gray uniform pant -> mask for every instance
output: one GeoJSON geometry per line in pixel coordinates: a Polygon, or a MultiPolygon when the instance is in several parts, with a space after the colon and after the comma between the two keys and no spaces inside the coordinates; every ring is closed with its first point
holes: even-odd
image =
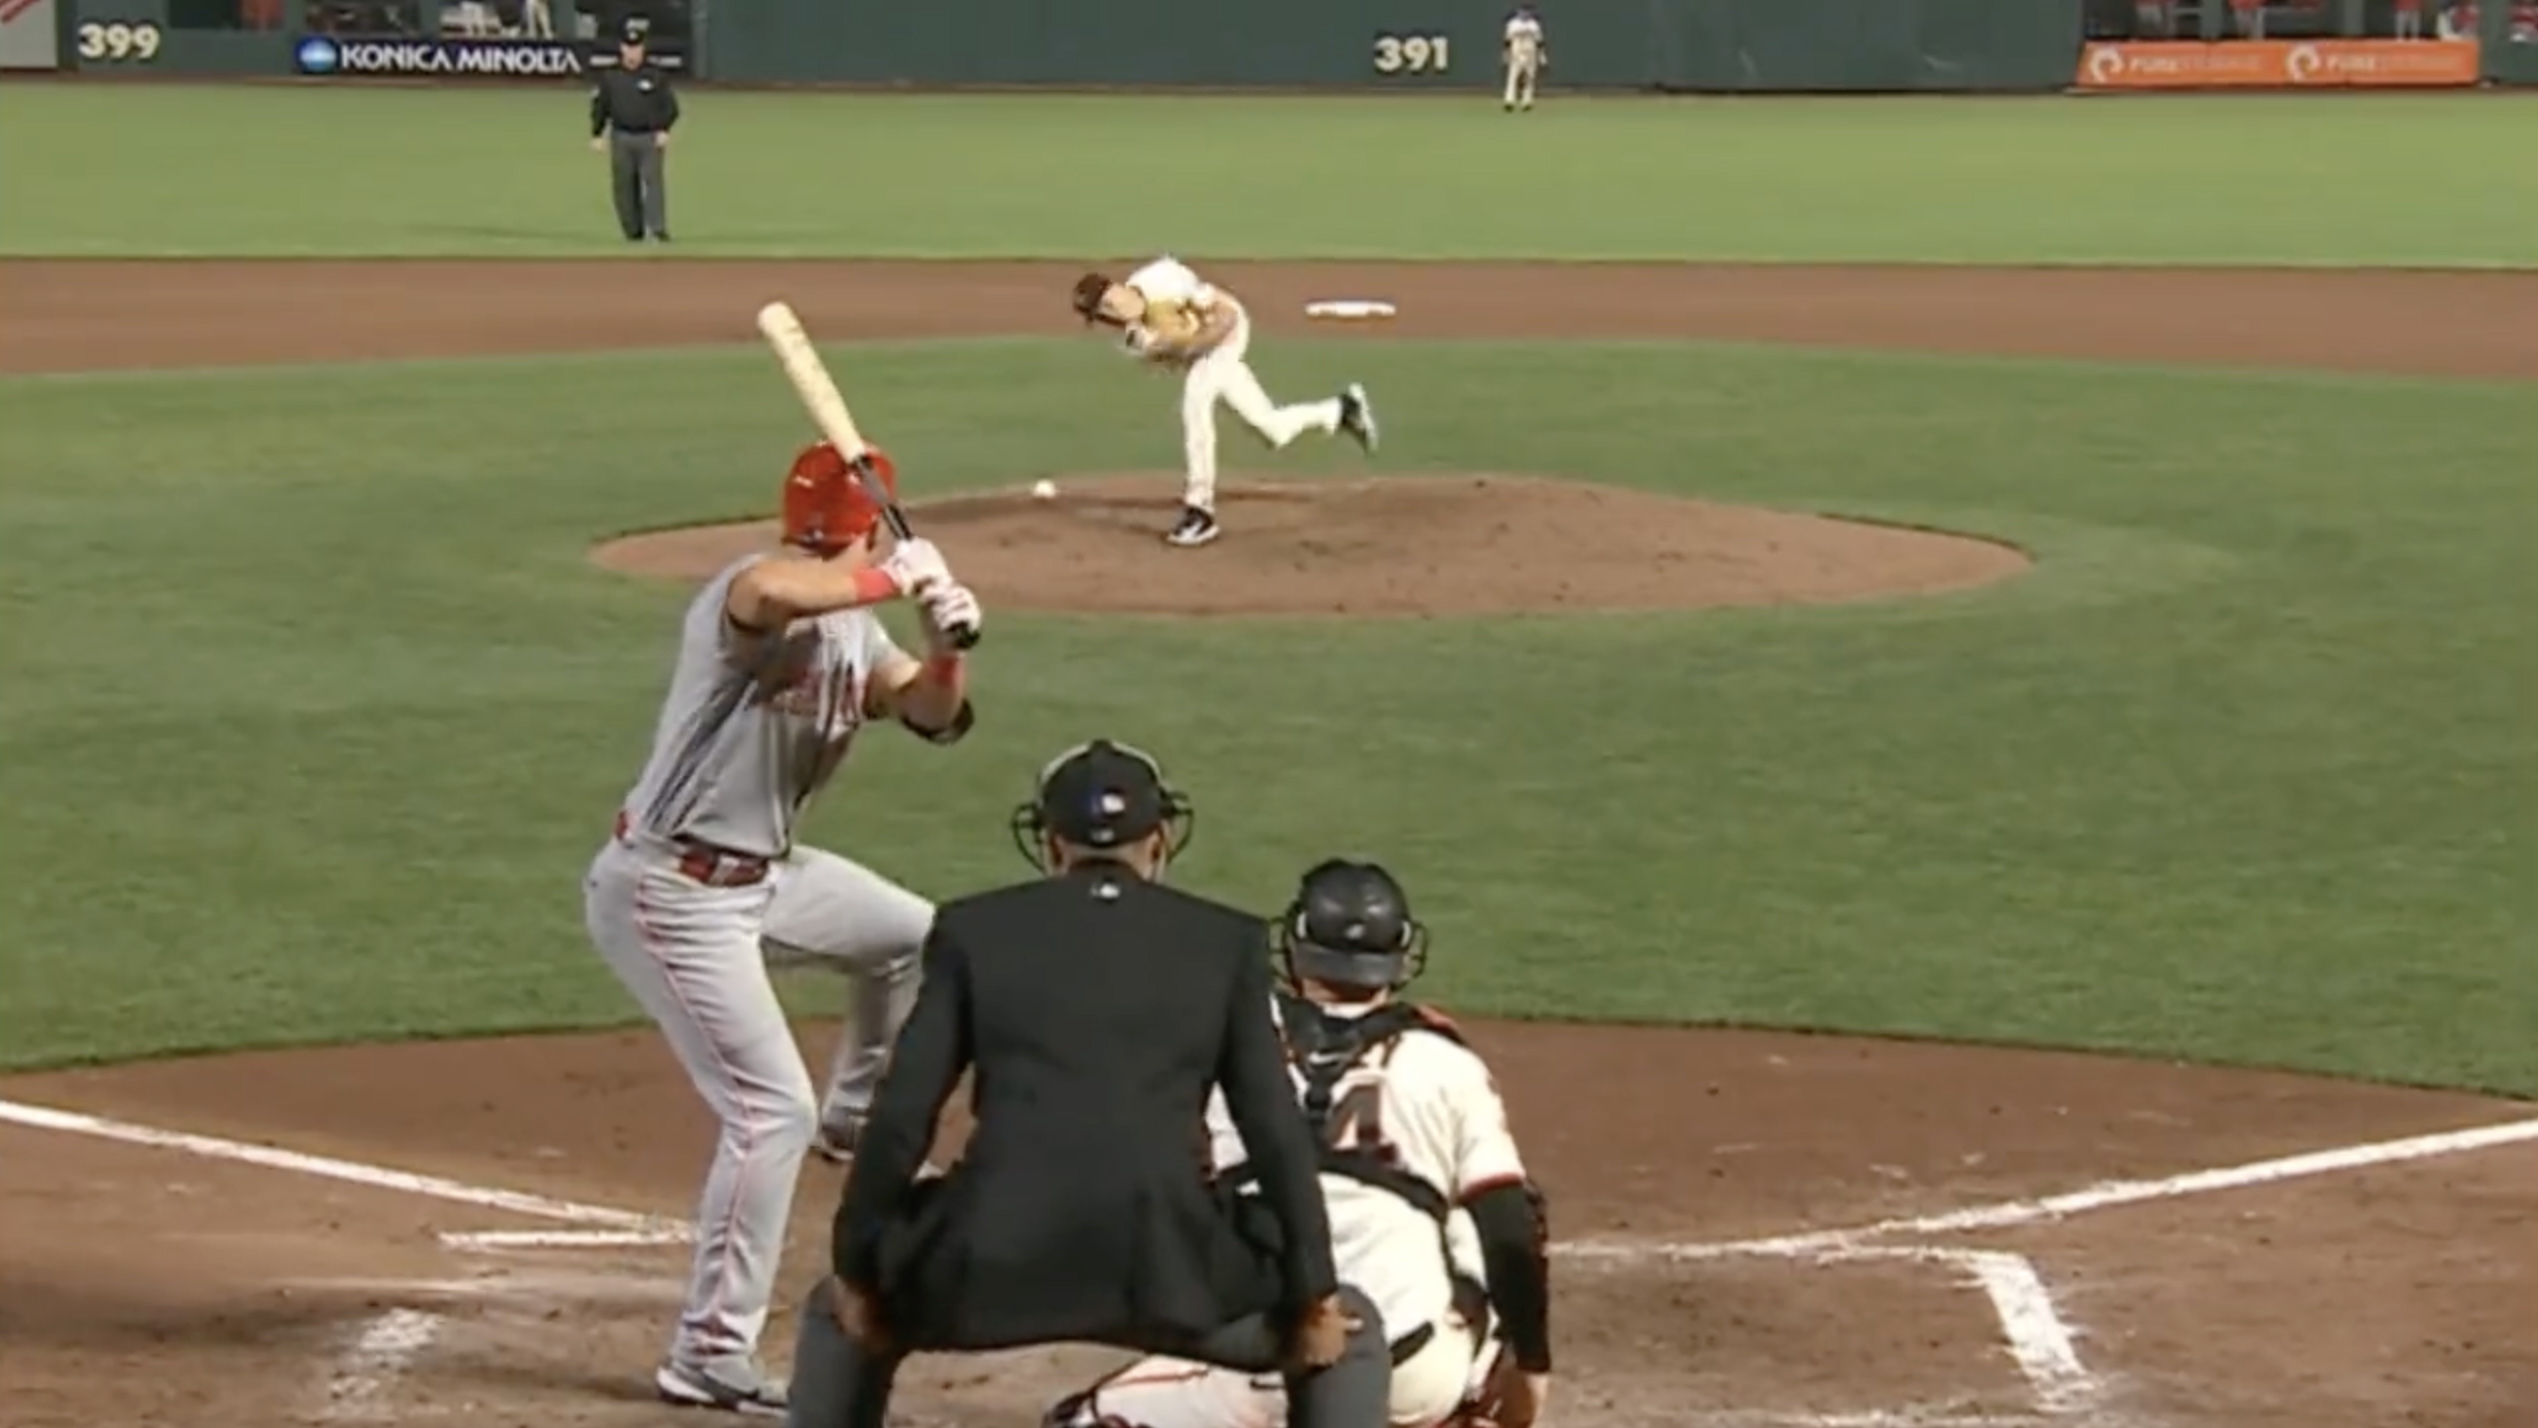
{"type": "MultiPolygon", "coordinates": [[[[800,1317],[785,1428],[882,1428],[889,1384],[903,1360],[875,1355],[846,1336],[830,1310],[826,1279],[815,1285],[800,1317]],[[855,1391],[870,1416],[860,1423],[847,1418],[850,1389],[855,1391]]],[[[1339,1295],[1361,1327],[1351,1333],[1343,1357],[1328,1369],[1288,1377],[1289,1428],[1386,1428],[1392,1367],[1386,1335],[1374,1303],[1355,1288],[1343,1286],[1339,1295]]],[[[1247,1372],[1278,1373],[1284,1344],[1265,1316],[1254,1315],[1223,1326],[1196,1344],[1120,1343],[1114,1347],[1169,1354],[1247,1372]]]]}
{"type": "Polygon", "coordinates": [[[666,235],[666,197],[664,183],[664,154],[655,133],[634,134],[611,129],[610,162],[614,203],[621,230],[628,240],[666,235]]]}

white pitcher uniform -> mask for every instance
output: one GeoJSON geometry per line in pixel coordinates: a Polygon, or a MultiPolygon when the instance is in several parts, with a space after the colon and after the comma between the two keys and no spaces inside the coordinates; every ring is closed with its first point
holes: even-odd
{"type": "MultiPolygon", "coordinates": [[[[1217,480],[1216,404],[1223,402],[1273,448],[1282,448],[1307,432],[1334,433],[1340,429],[1345,405],[1340,397],[1286,405],[1274,404],[1246,362],[1252,327],[1248,311],[1235,295],[1210,283],[1178,260],[1165,256],[1136,269],[1121,284],[1140,293],[1149,305],[1175,305],[1198,314],[1229,308],[1235,321],[1230,337],[1187,367],[1181,409],[1185,446],[1185,506],[1213,513],[1217,480]]],[[[1128,344],[1140,348],[1155,334],[1141,322],[1128,327],[1128,344]]]]}
{"type": "MultiPolygon", "coordinates": [[[[1425,1339],[1394,1367],[1389,1417],[1393,1428],[1430,1428],[1454,1414],[1486,1381],[1497,1353],[1486,1308],[1457,1293],[1456,1275],[1485,1288],[1479,1239],[1468,1214],[1456,1208],[1443,1228],[1431,1214],[1398,1194],[1357,1178],[1326,1172],[1320,1179],[1328,1207],[1338,1278],[1372,1298],[1396,1347],[1418,1334],[1425,1339]]],[[[1415,1026],[1367,1054],[1338,1080],[1330,1124],[1334,1149],[1372,1151],[1455,1206],[1486,1190],[1525,1182],[1526,1173],[1495,1083],[1479,1055],[1432,1026],[1415,1026]]],[[[1134,1428],[1284,1428],[1286,1409],[1283,1381],[1159,1355],[1138,1361],[1096,1385],[1078,1407],[1079,1421],[1115,1419],[1134,1428]]],[[[1219,1094],[1207,1112],[1213,1162],[1220,1169],[1242,1163],[1244,1150],[1219,1094]]]]}
{"type": "Polygon", "coordinates": [[[897,647],[870,609],[834,611],[763,636],[736,627],[725,612],[731,583],[757,556],[722,570],[690,604],[649,760],[585,877],[585,925],[599,953],[657,1023],[723,1130],[699,1205],[691,1282],[671,1352],[677,1362],[710,1363],[754,1352],[767,1315],[798,1171],[824,1116],[859,1115],[868,1107],[896,1030],[913,1004],[932,903],[852,861],[793,843],[798,813],[843,761],[862,725],[870,680],[897,647]],[[822,1104],[767,975],[769,961],[827,963],[850,977],[853,1002],[822,1104]]]}

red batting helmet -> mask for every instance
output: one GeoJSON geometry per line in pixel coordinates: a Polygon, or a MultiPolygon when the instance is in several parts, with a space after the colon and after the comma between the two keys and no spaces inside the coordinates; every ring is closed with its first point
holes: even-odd
{"type": "MultiPolygon", "coordinates": [[[[878,524],[881,508],[856,477],[848,462],[832,444],[824,441],[805,448],[793,461],[784,487],[782,507],[783,541],[822,554],[832,553],[864,539],[878,524]]],[[[867,450],[872,469],[884,489],[896,496],[895,465],[878,448],[867,450]]]]}

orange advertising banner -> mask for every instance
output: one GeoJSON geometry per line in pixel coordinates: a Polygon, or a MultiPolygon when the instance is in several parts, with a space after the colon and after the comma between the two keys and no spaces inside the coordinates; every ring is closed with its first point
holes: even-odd
{"type": "Polygon", "coordinates": [[[2473,40],[2170,41],[2086,44],[2081,55],[2077,84],[2083,90],[2475,86],[2480,78],[2479,47],[2473,40]]]}

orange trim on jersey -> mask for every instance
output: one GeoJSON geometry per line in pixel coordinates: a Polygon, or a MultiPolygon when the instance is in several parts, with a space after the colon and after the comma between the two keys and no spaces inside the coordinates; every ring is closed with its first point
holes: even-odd
{"type": "Polygon", "coordinates": [[[1431,1028],[1459,1036],[1460,1032],[1459,1026],[1450,1016],[1423,1003],[1414,1003],[1414,1009],[1422,1022],[1431,1028]]]}
{"type": "Polygon", "coordinates": [[[1458,1203],[1466,1205],[1483,1195],[1498,1189],[1525,1186],[1528,1180],[1523,1175],[1502,1175],[1481,1180],[1463,1188],[1458,1194],[1458,1203]]]}

